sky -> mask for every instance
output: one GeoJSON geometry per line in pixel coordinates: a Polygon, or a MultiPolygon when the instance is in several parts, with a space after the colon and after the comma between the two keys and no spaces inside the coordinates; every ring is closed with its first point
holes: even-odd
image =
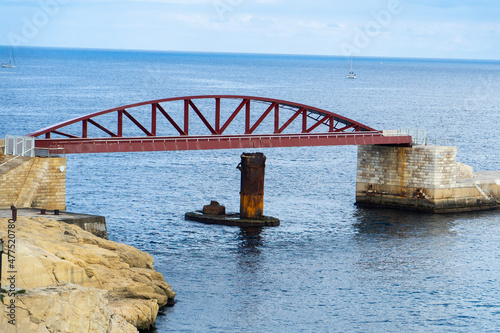
{"type": "Polygon", "coordinates": [[[0,5],[0,45],[87,48],[126,49],[215,52],[299,54],[342,56],[403,57],[469,59],[500,59],[500,0],[342,0],[104,0],[1,0],[0,5]]]}

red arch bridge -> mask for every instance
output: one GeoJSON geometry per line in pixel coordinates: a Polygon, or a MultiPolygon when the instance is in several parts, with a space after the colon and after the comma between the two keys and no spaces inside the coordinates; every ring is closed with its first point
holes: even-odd
{"type": "Polygon", "coordinates": [[[310,106],[281,100],[260,97],[225,95],[208,95],[170,98],[139,103],[97,112],[53,125],[27,135],[36,138],[35,143],[36,148],[54,149],[64,149],[65,153],[96,153],[181,150],[226,149],[313,146],[378,144],[399,145],[411,145],[411,136],[401,135],[385,136],[382,132],[335,113],[310,106]]]}

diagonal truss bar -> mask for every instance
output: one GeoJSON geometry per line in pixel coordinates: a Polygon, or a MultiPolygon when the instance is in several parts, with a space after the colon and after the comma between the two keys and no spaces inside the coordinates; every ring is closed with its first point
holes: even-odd
{"type": "Polygon", "coordinates": [[[278,103],[274,102],[268,108],[255,123],[252,127],[245,132],[245,134],[252,134],[255,130],[263,121],[271,112],[274,107],[275,109],[278,105],[278,103]]]}
{"type": "Polygon", "coordinates": [[[241,110],[250,100],[248,99],[243,99],[243,100],[240,104],[228,119],[224,124],[220,130],[220,134],[222,134],[229,125],[234,119],[241,110]]]}
{"type": "Polygon", "coordinates": [[[333,132],[342,132],[346,130],[351,128],[356,127],[356,124],[348,124],[350,125],[346,125],[345,127],[338,129],[337,129],[333,132]]]}
{"type": "Polygon", "coordinates": [[[123,114],[128,118],[140,129],[148,136],[153,136],[152,133],[151,133],[138,121],[128,112],[124,109],[123,111],[122,109],[123,114]]]}
{"type": "Polygon", "coordinates": [[[316,123],[310,127],[306,129],[305,133],[309,133],[311,132],[322,124],[326,122],[327,120],[331,120],[332,116],[325,115],[322,119],[319,120],[315,119],[316,121],[316,123]]]}
{"type": "MultiPolygon", "coordinates": [[[[280,128],[279,128],[277,132],[274,133],[278,134],[282,133],[284,129],[285,129],[301,114],[306,112],[306,108],[301,108],[297,111],[296,111],[294,115],[280,128]]],[[[277,120],[279,121],[279,116],[277,120]]]]}
{"type": "Polygon", "coordinates": [[[109,130],[103,126],[99,124],[95,121],[91,119],[88,119],[88,122],[96,127],[100,129],[112,137],[118,137],[118,135],[109,130]]]}
{"type": "Polygon", "coordinates": [[[81,137],[63,132],[55,130],[53,131],[52,132],[52,133],[64,136],[70,138],[81,138],[81,137]]]}
{"type": "Polygon", "coordinates": [[[164,116],[174,127],[179,133],[181,135],[187,135],[170,116],[164,109],[160,104],[156,104],[157,108],[164,116]]]}
{"type": "Polygon", "coordinates": [[[189,100],[189,104],[205,125],[210,131],[213,134],[217,134],[217,133],[213,128],[197,107],[192,101],[193,100],[189,100]]]}

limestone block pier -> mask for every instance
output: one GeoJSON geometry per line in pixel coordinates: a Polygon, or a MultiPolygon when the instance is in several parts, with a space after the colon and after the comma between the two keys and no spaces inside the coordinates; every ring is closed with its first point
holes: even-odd
{"type": "Polygon", "coordinates": [[[472,167],[456,162],[457,147],[421,145],[410,147],[372,145],[358,146],[357,176],[356,187],[356,203],[362,205],[408,209],[440,213],[482,210],[495,208],[500,206],[500,171],[474,173],[472,167]]]}

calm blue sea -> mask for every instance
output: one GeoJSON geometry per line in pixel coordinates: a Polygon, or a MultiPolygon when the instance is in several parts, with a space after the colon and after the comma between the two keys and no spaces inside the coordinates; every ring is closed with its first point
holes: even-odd
{"type": "MultiPolygon", "coordinates": [[[[107,219],[110,239],[137,247],[154,255],[156,267],[177,292],[177,305],[161,311],[155,332],[500,332],[500,211],[442,215],[433,215],[402,211],[360,208],[355,206],[356,146],[261,149],[267,157],[264,213],[282,219],[281,227],[253,230],[199,224],[183,220],[184,212],[199,209],[211,200],[217,200],[231,211],[239,210],[239,163],[242,150],[200,151],[81,155],[68,155],[67,182],[67,211],[104,215],[107,219]]],[[[223,54],[28,48],[16,49],[16,69],[0,69],[0,138],[8,134],[25,134],[55,123],[89,113],[136,102],[169,97],[206,94],[241,94],[283,99],[327,109],[378,129],[421,128],[436,140],[451,140],[458,148],[458,160],[480,171],[499,170],[500,61],[355,58],[354,67],[358,80],[346,80],[351,61],[342,57],[223,54]]],[[[9,48],[0,46],[0,62],[8,60],[9,48]]]]}

